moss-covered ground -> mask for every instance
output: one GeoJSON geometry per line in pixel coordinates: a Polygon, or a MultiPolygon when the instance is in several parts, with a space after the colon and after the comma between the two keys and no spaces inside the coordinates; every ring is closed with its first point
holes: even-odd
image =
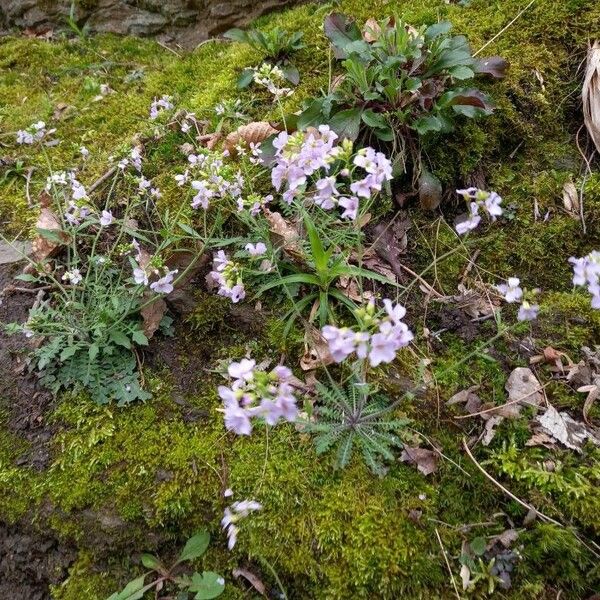
{"type": "MultiPolygon", "coordinates": [[[[576,136],[581,122],[578,97],[587,41],[600,24],[600,4],[591,0],[538,0],[482,53],[503,55],[511,64],[507,79],[488,86],[499,107],[492,117],[463,127],[429,151],[428,161],[444,183],[465,183],[475,173],[502,196],[513,218],[484,229],[425,276],[451,295],[476,249],[477,274],[488,282],[517,273],[525,286],[542,288],[544,317],[531,331],[527,325],[457,368],[452,367],[495,332],[491,324],[482,324],[477,344],[448,331],[433,353],[423,335],[423,323],[414,320],[420,356],[397,366],[405,377],[415,376],[417,358],[428,358],[440,398],[414,399],[401,407],[421,433],[434,440],[446,456],[435,473],[425,478],[413,467],[397,462],[383,479],[375,477],[357,458],[342,472],[333,471],[330,457],[317,457],[311,439],[288,424],[238,440],[225,433],[216,392],[217,377],[208,372],[218,358],[238,357],[250,346],[259,353],[284,346],[277,314],[261,325],[261,335],[222,336],[228,309],[205,294],[199,301],[195,320],[178,329],[179,361],[199,346],[212,357],[196,375],[199,391],[182,395],[201,417],[186,419],[167,369],[146,369],[146,382],[155,395],[150,402],[124,408],[94,406],[86,398],[64,395],[48,419],[54,425],[51,466],[42,472],[16,463],[26,444],[7,429],[10,410],[0,397],[0,521],[29,520],[76,544],[80,554],[67,579],[51,591],[56,600],[103,599],[140,570],[134,551],[171,551],[197,528],[209,528],[214,540],[203,564],[225,574],[228,582],[225,598],[253,597],[231,579],[231,569],[246,564],[276,590],[275,573],[290,598],[455,598],[446,559],[458,583],[460,545],[479,535],[490,536],[512,526],[520,530],[517,546],[521,554],[511,589],[496,594],[508,598],[586,598],[600,588],[599,562],[592,550],[600,532],[600,452],[586,447],[582,453],[524,447],[529,435],[526,417],[504,423],[489,448],[475,451],[485,468],[516,495],[563,524],[536,522],[522,527],[527,511],[486,479],[462,451],[461,442],[481,426],[473,421],[456,421],[439,405],[457,391],[478,383],[483,401],[502,399],[508,370],[528,363],[516,348],[519,340],[530,336],[538,349],[551,345],[578,360],[580,348],[600,341],[600,312],[589,309],[589,297],[572,290],[568,257],[600,248],[600,175],[584,176],[576,136]],[[265,510],[245,522],[236,550],[229,553],[219,527],[227,487],[239,496],[259,499],[265,510]],[[562,188],[570,180],[583,192],[586,229],[563,209],[562,188]]],[[[268,100],[254,91],[237,92],[234,81],[241,68],[259,63],[261,56],[244,45],[213,41],[180,56],[148,40],[101,37],[49,41],[15,37],[0,40],[0,140],[2,156],[23,161],[23,169],[8,170],[0,185],[0,222],[5,233],[26,235],[37,217],[26,196],[35,200],[44,183],[47,159],[58,169],[79,165],[81,181],[92,182],[104,172],[108,157],[129,146],[133,135],[147,127],[148,106],[154,97],[169,94],[200,118],[209,118],[217,101],[241,96],[253,117],[264,118],[268,100]],[[13,145],[14,132],[39,119],[53,126],[61,143],[40,154],[13,145]],[[84,164],[78,150],[82,144],[92,153],[84,164]],[[115,91],[98,99],[102,83],[115,91]]],[[[442,0],[373,1],[343,0],[338,9],[362,19],[396,13],[413,25],[447,19],[479,49],[501,31],[527,3],[518,0],[474,0],[466,6],[442,0]]],[[[334,4],[309,4],[264,18],[258,25],[305,31],[307,47],[296,56],[302,82],[286,103],[291,111],[328,83],[329,54],[321,23],[334,4]]],[[[458,242],[443,218],[414,210],[407,257],[412,269],[421,272],[458,242]]],[[[167,205],[179,202],[178,190],[171,182],[179,140],[176,135],[161,139],[149,159],[167,205]]],[[[584,396],[558,385],[547,387],[548,400],[580,417],[584,396]]],[[[407,302],[417,307],[421,297],[415,285],[407,302]]],[[[481,586],[472,595],[485,596],[481,586]]]]}

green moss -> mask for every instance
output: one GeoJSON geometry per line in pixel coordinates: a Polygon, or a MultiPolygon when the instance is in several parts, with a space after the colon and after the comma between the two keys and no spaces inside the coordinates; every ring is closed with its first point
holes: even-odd
{"type": "MultiPolygon", "coordinates": [[[[190,333],[181,341],[181,359],[208,348],[209,364],[195,375],[202,383],[200,394],[183,394],[198,415],[190,421],[174,398],[172,378],[166,369],[146,373],[154,400],[124,409],[91,406],[85,398],[64,397],[54,415],[53,465],[41,474],[14,464],[26,447],[4,431],[0,437],[0,485],[11,494],[0,494],[0,519],[14,521],[30,512],[64,538],[75,539],[82,552],[67,581],[53,590],[55,599],[102,598],[128,579],[130,549],[155,550],[158,543],[149,533],[159,531],[177,545],[198,527],[209,527],[214,539],[205,564],[225,574],[249,558],[268,584],[277,587],[268,565],[279,575],[291,598],[445,598],[454,596],[435,530],[437,526],[456,577],[465,523],[485,523],[499,511],[522,523],[524,509],[506,498],[469,464],[460,450],[463,434],[443,414],[438,425],[436,405],[426,398],[407,407],[418,429],[429,435],[466,473],[444,460],[434,475],[424,478],[412,467],[393,463],[386,479],[375,479],[357,458],[344,472],[333,472],[329,456],[317,458],[311,440],[288,424],[268,431],[258,427],[250,439],[225,435],[215,389],[220,377],[210,372],[220,358],[244,356],[249,348],[258,359],[285,351],[291,363],[302,353],[302,331],[298,326],[285,340],[279,311],[246,336],[228,329],[229,307],[223,300],[203,293],[187,324],[190,333]],[[232,487],[236,498],[257,498],[265,509],[243,522],[237,547],[228,554],[219,525],[225,488],[232,487]],[[116,533],[111,564],[121,581],[115,583],[95,562],[105,560],[96,543],[104,534],[102,523],[88,515],[117,515],[126,525],[116,533]],[[55,509],[47,519],[43,508],[55,509]]],[[[483,52],[504,55],[512,64],[505,81],[483,84],[499,105],[494,117],[460,126],[454,135],[427,146],[427,159],[446,186],[467,184],[475,174],[502,195],[512,217],[479,229],[460,247],[450,225],[458,208],[450,203],[442,208],[448,223],[415,212],[406,259],[419,273],[444,253],[456,250],[425,273],[444,293],[452,293],[470,257],[478,249],[477,274],[490,284],[510,275],[518,275],[527,287],[541,287],[544,318],[531,330],[540,345],[549,344],[573,354],[600,337],[600,323],[584,293],[572,293],[568,256],[585,254],[600,244],[600,176],[579,177],[579,155],[574,141],[579,80],[574,76],[592,26],[600,20],[600,6],[589,0],[539,0],[483,52]],[[562,186],[570,180],[583,189],[586,237],[580,222],[562,210],[562,186]]],[[[208,119],[217,101],[239,97],[249,102],[252,118],[280,117],[265,93],[234,89],[238,70],[258,63],[262,57],[244,45],[213,41],[180,58],[149,41],[101,36],[91,39],[54,42],[7,37],[0,40],[0,123],[4,154],[33,167],[29,193],[34,202],[45,182],[48,158],[56,170],[78,166],[82,182],[91,183],[105,171],[108,157],[126,150],[136,132],[154,133],[146,117],[152,97],[172,93],[178,105],[208,119]],[[10,146],[15,131],[41,118],[56,129],[60,145],[45,150],[10,146]],[[108,84],[116,92],[96,100],[100,83],[108,84]],[[84,164],[77,151],[83,143],[92,153],[84,164]],[[59,102],[75,107],[54,119],[59,102]],[[126,77],[135,71],[143,73],[141,78],[126,77]]],[[[544,466],[547,454],[523,447],[529,433],[524,419],[500,427],[488,467],[520,496],[589,532],[598,534],[598,453],[589,450],[579,458],[560,453],[558,468],[550,474],[544,466]],[[512,437],[516,443],[502,450],[502,440],[512,437]]],[[[510,598],[543,598],[550,587],[564,590],[563,597],[583,597],[598,587],[600,577],[589,555],[570,533],[539,523],[522,534],[523,554],[510,598]]],[[[459,365],[474,346],[444,332],[442,349],[432,366],[442,401],[458,390],[477,384],[484,401],[503,400],[508,361],[513,361],[507,341],[459,365]]],[[[260,26],[306,31],[307,48],[296,55],[302,81],[283,108],[291,112],[328,85],[330,60],[321,22],[330,7],[310,4],[261,19],[260,26]]],[[[516,16],[523,2],[474,0],[468,8],[440,0],[408,0],[400,5],[401,16],[415,25],[450,18],[456,32],[466,33],[477,50],[516,16]]],[[[147,144],[148,172],[162,188],[164,206],[179,206],[183,199],[171,176],[182,169],[178,148],[185,137],[173,132],[147,144]]],[[[32,226],[36,212],[28,207],[23,177],[0,183],[1,226],[13,233],[32,226]]],[[[396,2],[345,0],[338,7],[362,20],[399,10],[396,2]]],[[[559,386],[547,390],[556,406],[581,406],[559,386]]],[[[412,372],[417,358],[410,356],[397,365],[403,374],[412,372]]],[[[472,531],[486,536],[503,530],[503,521],[496,526],[472,531]]],[[[227,597],[238,598],[243,593],[228,579],[227,597]]],[[[494,328],[483,323],[480,337],[493,336],[494,328]]]]}

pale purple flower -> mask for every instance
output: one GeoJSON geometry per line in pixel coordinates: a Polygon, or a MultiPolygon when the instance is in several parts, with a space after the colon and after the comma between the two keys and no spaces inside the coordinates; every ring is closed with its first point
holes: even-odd
{"type": "Polygon", "coordinates": [[[369,353],[369,361],[371,366],[375,367],[382,363],[388,363],[394,360],[396,352],[396,341],[393,335],[390,335],[390,332],[386,333],[380,332],[373,335],[371,339],[371,349],[369,353]]]}
{"type": "Polygon", "coordinates": [[[156,100],[156,99],[152,102],[150,110],[150,119],[154,121],[163,110],[173,110],[174,106],[171,101],[171,96],[163,95],[160,99],[156,100]]]}
{"type": "Polygon", "coordinates": [[[231,488],[227,488],[223,493],[224,498],[225,497],[229,497],[233,496],[233,491],[231,488]]]}
{"type": "Polygon", "coordinates": [[[339,199],[339,205],[345,209],[340,217],[352,220],[356,220],[358,212],[359,206],[359,199],[353,195],[349,197],[344,197],[339,199]]]}
{"type": "Polygon", "coordinates": [[[192,188],[198,191],[192,200],[191,204],[192,208],[196,209],[201,206],[204,210],[208,209],[210,200],[214,195],[214,191],[208,187],[207,182],[203,181],[192,181],[192,188]]]}
{"type": "Polygon", "coordinates": [[[221,521],[221,525],[228,538],[228,549],[232,550],[236,543],[239,530],[237,524],[240,520],[249,516],[251,512],[259,511],[263,508],[261,504],[253,500],[244,500],[246,501],[235,502],[229,507],[225,507],[223,517],[221,521]]]}
{"type": "Polygon", "coordinates": [[[350,186],[350,191],[357,196],[366,198],[370,198],[371,194],[371,181],[368,175],[366,178],[353,182],[350,186]]]}
{"type": "Polygon", "coordinates": [[[133,277],[136,284],[141,285],[146,285],[147,287],[149,281],[147,272],[140,267],[136,267],[133,271],[133,277]]]}
{"type": "Polygon", "coordinates": [[[69,281],[71,284],[76,285],[81,282],[83,278],[81,274],[79,269],[75,268],[71,270],[64,273],[62,277],[62,281],[69,281]]]}
{"type": "Polygon", "coordinates": [[[225,403],[224,416],[225,426],[228,431],[232,431],[238,435],[250,435],[252,430],[252,426],[248,412],[236,403],[225,403]]]}
{"type": "Polygon", "coordinates": [[[455,228],[458,234],[462,235],[474,229],[480,224],[481,218],[478,214],[479,210],[479,205],[475,202],[471,202],[469,206],[469,216],[455,223],[455,228]]]}
{"type": "Polygon", "coordinates": [[[84,146],[81,146],[79,149],[80,154],[81,154],[84,159],[84,160],[88,158],[90,153],[88,149],[84,146]]]}
{"type": "Polygon", "coordinates": [[[256,364],[256,360],[247,359],[243,359],[239,362],[233,362],[229,365],[228,370],[229,376],[233,378],[238,380],[240,379],[244,381],[248,382],[252,380],[254,376],[254,371],[256,364]]]}
{"type": "Polygon", "coordinates": [[[255,244],[250,243],[246,244],[245,249],[252,257],[257,257],[262,255],[266,253],[267,249],[266,245],[262,242],[259,242],[255,244]]]}
{"type": "Polygon", "coordinates": [[[314,183],[317,193],[314,198],[315,204],[316,204],[325,210],[333,209],[336,205],[335,196],[340,195],[336,188],[336,179],[334,175],[320,179],[314,183]]]}
{"type": "Polygon", "coordinates": [[[490,216],[491,220],[493,221],[499,216],[503,215],[503,210],[500,205],[502,202],[502,198],[495,192],[490,192],[486,199],[484,201],[484,206],[490,216]]]}
{"type": "Polygon", "coordinates": [[[104,227],[109,226],[114,222],[114,218],[111,211],[105,210],[103,210],[100,219],[99,218],[100,225],[104,227]]]}
{"type": "Polygon", "coordinates": [[[539,305],[535,304],[531,304],[524,300],[519,309],[517,317],[518,321],[529,321],[534,320],[537,318],[539,311],[539,305]]]}
{"type": "Polygon", "coordinates": [[[350,329],[345,327],[341,328],[329,325],[323,327],[322,332],[323,338],[328,342],[329,350],[334,360],[339,363],[346,359],[351,354],[355,351],[355,333],[350,329]]]}
{"type": "Polygon", "coordinates": [[[392,323],[396,325],[403,319],[406,313],[406,309],[402,305],[398,304],[394,305],[390,299],[384,299],[383,302],[385,310],[392,323]]]}
{"type": "Polygon", "coordinates": [[[157,293],[165,294],[169,294],[174,290],[173,282],[174,276],[178,271],[174,269],[173,271],[169,271],[162,277],[155,282],[150,285],[150,288],[157,293]]]}
{"type": "Polygon", "coordinates": [[[187,183],[189,176],[189,169],[188,171],[187,168],[183,174],[179,174],[174,177],[176,181],[178,186],[182,186],[187,183]]]}
{"type": "Polygon", "coordinates": [[[496,286],[496,289],[503,295],[506,302],[512,303],[517,301],[523,296],[523,292],[520,286],[520,282],[519,278],[513,277],[509,277],[506,284],[500,284],[496,286]]]}

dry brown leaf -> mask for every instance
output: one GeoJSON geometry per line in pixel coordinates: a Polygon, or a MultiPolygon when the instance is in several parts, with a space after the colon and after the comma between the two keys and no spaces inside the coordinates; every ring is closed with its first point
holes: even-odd
{"type": "Polygon", "coordinates": [[[434,451],[423,448],[405,446],[401,455],[400,461],[410,464],[416,465],[418,470],[426,476],[436,471],[438,465],[439,455],[434,451]]]}
{"type": "Polygon", "coordinates": [[[541,391],[541,385],[531,369],[524,367],[517,367],[511,373],[506,383],[505,388],[508,393],[508,402],[514,402],[513,406],[517,407],[534,405],[539,406],[543,400],[543,395],[541,391]]]}
{"type": "Polygon", "coordinates": [[[555,445],[555,440],[544,432],[541,431],[534,434],[524,445],[529,447],[538,446],[543,446],[547,448],[553,448],[555,445]]]}
{"type": "Polygon", "coordinates": [[[583,386],[577,389],[578,392],[586,393],[587,391],[587,396],[583,406],[582,413],[584,421],[589,424],[588,416],[591,408],[593,404],[600,396],[600,376],[597,380],[598,383],[583,386]]]}
{"type": "Polygon", "coordinates": [[[333,358],[330,353],[328,343],[323,337],[318,329],[312,326],[308,326],[305,336],[305,352],[300,361],[300,365],[303,371],[311,371],[317,368],[331,364],[334,362],[333,358]]]}
{"type": "Polygon", "coordinates": [[[269,122],[262,121],[252,122],[248,124],[240,126],[237,130],[229,134],[225,139],[224,148],[229,152],[231,156],[235,156],[237,152],[236,146],[242,142],[244,142],[249,145],[251,143],[257,144],[263,141],[272,135],[277,134],[278,130],[273,127],[269,122]]]}
{"type": "Polygon", "coordinates": [[[463,283],[457,286],[459,293],[455,295],[436,298],[436,302],[440,302],[444,304],[450,304],[461,310],[467,315],[473,319],[479,319],[483,317],[488,317],[494,314],[499,305],[498,297],[491,287],[485,286],[480,289],[468,289],[463,283]]]}
{"type": "Polygon", "coordinates": [[[366,42],[371,43],[376,41],[381,36],[382,30],[380,25],[375,18],[369,18],[365,23],[363,29],[363,38],[366,42]]]}
{"type": "Polygon", "coordinates": [[[57,232],[60,239],[64,240],[62,244],[41,235],[37,235],[32,242],[32,256],[35,261],[39,262],[56,254],[61,245],[68,243],[69,237],[67,233],[62,230],[62,226],[59,219],[50,207],[52,200],[51,196],[44,190],[40,195],[39,199],[41,207],[40,213],[36,225],[36,229],[57,232]]]}
{"type": "Polygon", "coordinates": [[[347,297],[357,303],[363,303],[367,302],[374,297],[373,292],[366,290],[361,291],[355,278],[346,276],[341,276],[335,286],[347,297]]]}
{"type": "Polygon", "coordinates": [[[577,190],[573,182],[568,182],[564,184],[563,191],[563,205],[566,211],[570,215],[575,218],[579,218],[579,196],[577,190]]]}
{"type": "Polygon", "coordinates": [[[293,259],[299,262],[304,262],[304,255],[299,241],[301,237],[297,226],[289,222],[279,212],[272,212],[266,208],[263,208],[264,215],[268,222],[271,234],[272,243],[277,247],[281,247],[285,253],[293,259]]]}
{"type": "Polygon", "coordinates": [[[267,597],[267,593],[266,588],[264,584],[259,577],[247,569],[243,568],[237,568],[232,571],[232,575],[236,578],[242,577],[247,580],[258,593],[263,596],[267,597]]]}
{"type": "Polygon", "coordinates": [[[61,120],[72,114],[75,110],[77,109],[73,106],[62,102],[57,104],[54,110],[53,115],[53,120],[61,120]]]}
{"type": "Polygon", "coordinates": [[[600,151],[600,43],[597,39],[588,50],[586,72],[582,89],[583,111],[585,125],[599,153],[600,151]]]}
{"type": "Polygon", "coordinates": [[[403,272],[399,258],[400,255],[405,253],[408,245],[408,236],[407,234],[411,227],[412,223],[408,215],[407,211],[400,211],[391,225],[383,221],[374,226],[370,232],[369,236],[372,241],[372,248],[377,254],[382,259],[388,263],[397,277],[401,278],[403,272]]]}
{"type": "Polygon", "coordinates": [[[479,387],[477,384],[467,389],[460,391],[452,396],[446,403],[446,405],[465,404],[464,408],[467,413],[471,414],[479,411],[482,403],[478,395],[474,393],[479,387]]]}
{"type": "Polygon", "coordinates": [[[538,420],[540,426],[544,432],[568,448],[580,452],[584,443],[588,440],[597,445],[600,445],[600,438],[598,432],[573,419],[568,413],[564,412],[559,413],[553,406],[549,406],[546,411],[538,420]]]}
{"type": "MultiPolygon", "coordinates": [[[[167,307],[165,300],[161,297],[157,297],[154,301],[144,306],[140,311],[143,321],[143,330],[144,334],[148,339],[152,338],[154,334],[158,329],[166,311],[167,307]]],[[[152,294],[144,295],[144,303],[151,298],[152,294]]]]}
{"type": "Polygon", "coordinates": [[[213,150],[218,142],[222,139],[222,133],[210,133],[208,134],[204,134],[197,137],[198,142],[209,150],[213,150]]]}

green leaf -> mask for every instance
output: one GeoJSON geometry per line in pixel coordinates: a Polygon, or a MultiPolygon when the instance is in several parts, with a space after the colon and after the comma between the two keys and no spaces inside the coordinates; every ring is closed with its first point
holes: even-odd
{"type": "Polygon", "coordinates": [[[297,68],[293,65],[289,63],[284,63],[286,64],[281,65],[281,69],[284,75],[285,79],[289,82],[294,85],[298,85],[300,80],[300,74],[297,68]]]}
{"type": "Polygon", "coordinates": [[[97,356],[99,352],[99,346],[95,343],[94,343],[89,346],[88,353],[89,359],[90,361],[94,361],[97,356]]]}
{"type": "Polygon", "coordinates": [[[131,341],[123,332],[119,331],[111,331],[109,335],[110,339],[116,344],[124,347],[131,350],[131,341]]]}
{"type": "Polygon", "coordinates": [[[188,540],[179,557],[177,563],[184,561],[192,560],[202,556],[208,547],[210,540],[210,536],[207,531],[203,531],[197,533],[188,540]]]}
{"type": "Polygon", "coordinates": [[[107,600],[141,600],[146,592],[156,584],[153,582],[145,586],[144,585],[145,575],[143,575],[138,578],[131,581],[127,585],[120,593],[116,593],[110,596],[107,600]]]}
{"type": "Polygon", "coordinates": [[[15,279],[26,282],[37,282],[38,280],[39,279],[30,274],[20,274],[14,277],[14,279],[15,279]]]}
{"type": "Polygon", "coordinates": [[[339,273],[342,275],[361,276],[370,279],[378,281],[385,284],[390,285],[397,287],[401,287],[397,283],[382,275],[373,271],[353,266],[344,266],[339,269],[339,273]]]}
{"type": "Polygon", "coordinates": [[[201,574],[195,572],[192,576],[192,583],[188,589],[191,592],[197,592],[193,600],[210,600],[219,596],[224,592],[225,584],[223,577],[216,573],[211,571],[205,571],[201,574]]]}
{"type": "Polygon", "coordinates": [[[222,36],[230,40],[242,43],[248,43],[248,33],[238,28],[233,28],[226,31],[222,36]]]}
{"type": "Polygon", "coordinates": [[[340,138],[347,138],[353,141],[358,137],[360,128],[362,108],[353,108],[340,111],[333,115],[329,123],[330,126],[340,138]]]}
{"type": "Polygon", "coordinates": [[[54,230],[38,228],[36,231],[40,236],[49,241],[59,244],[65,244],[65,233],[60,230],[54,230]]]}
{"type": "Polygon", "coordinates": [[[469,544],[472,550],[477,556],[481,556],[485,553],[486,549],[486,543],[485,538],[479,536],[471,540],[469,544]]]}
{"type": "Polygon", "coordinates": [[[424,135],[430,132],[437,132],[442,130],[442,123],[438,117],[434,115],[430,115],[421,117],[413,123],[413,128],[417,131],[419,135],[424,135]]]}
{"type": "Polygon", "coordinates": [[[309,239],[313,261],[314,261],[317,273],[324,273],[327,269],[329,258],[329,254],[325,249],[322,243],[316,228],[310,217],[306,214],[304,219],[309,239]]]}
{"type": "Polygon", "coordinates": [[[139,345],[148,345],[148,339],[144,333],[140,330],[135,330],[132,334],[131,338],[133,342],[139,345]]]}
{"type": "Polygon", "coordinates": [[[179,222],[178,224],[179,228],[183,230],[186,233],[194,238],[199,238],[200,236],[199,235],[193,228],[186,224],[179,222]]]}
{"type": "Polygon", "coordinates": [[[268,283],[260,287],[255,296],[261,296],[264,292],[279,286],[284,285],[298,283],[320,286],[320,281],[318,277],[314,275],[306,273],[302,273],[298,274],[295,274],[282,277],[274,281],[268,283]]]}
{"type": "Polygon", "coordinates": [[[236,84],[238,89],[243,89],[247,87],[252,83],[254,76],[254,70],[247,68],[242,71],[238,77],[236,84]]]}
{"type": "Polygon", "coordinates": [[[67,359],[75,355],[78,350],[78,346],[72,345],[73,346],[68,346],[63,349],[60,355],[59,359],[62,363],[63,362],[67,359]]]}
{"type": "Polygon", "coordinates": [[[324,98],[318,98],[313,100],[301,114],[298,118],[297,125],[300,130],[304,130],[310,126],[315,126],[322,123],[324,117],[323,112],[324,98]]]}
{"type": "Polygon", "coordinates": [[[424,35],[427,40],[432,40],[437,37],[441,35],[447,34],[452,28],[452,24],[447,21],[443,21],[432,25],[427,28],[424,35]]]}
{"type": "Polygon", "coordinates": [[[375,128],[379,128],[384,129],[389,128],[389,124],[384,114],[375,112],[371,109],[367,109],[362,112],[361,117],[363,122],[370,127],[375,128]]]}
{"type": "Polygon", "coordinates": [[[160,572],[164,568],[160,560],[153,555],[145,553],[141,555],[141,561],[143,566],[149,569],[160,572]]]}
{"type": "Polygon", "coordinates": [[[464,80],[473,78],[475,74],[472,69],[464,65],[460,65],[453,68],[449,70],[450,75],[455,79],[460,80],[464,80]]]}

